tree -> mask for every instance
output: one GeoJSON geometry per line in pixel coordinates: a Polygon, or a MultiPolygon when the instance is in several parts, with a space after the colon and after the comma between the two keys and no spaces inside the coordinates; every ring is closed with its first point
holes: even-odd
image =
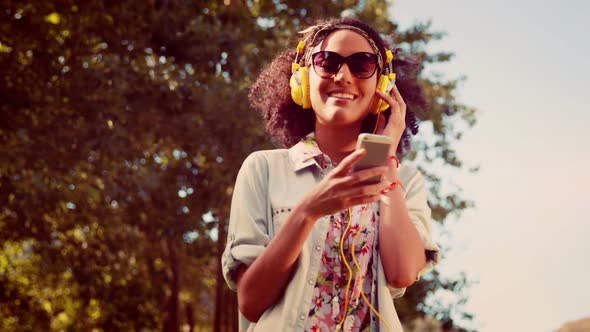
{"type": "MultiPolygon", "coordinates": [[[[235,295],[228,291],[219,275],[218,260],[223,247],[233,181],[243,159],[251,151],[272,146],[265,136],[259,119],[246,102],[249,84],[268,60],[292,43],[295,32],[314,22],[316,17],[352,14],[371,22],[382,31],[395,31],[397,41],[426,64],[450,60],[451,54],[426,54],[423,46],[442,35],[430,32],[428,25],[419,25],[402,32],[385,16],[390,2],[376,0],[304,3],[297,1],[206,1],[190,2],[177,0],[123,1],[35,1],[5,2],[0,25],[1,106],[0,227],[0,330],[154,330],[177,331],[182,325],[206,328],[214,322],[216,330],[230,330],[236,323],[235,295]]],[[[418,152],[406,158],[443,157],[447,164],[462,167],[451,146],[456,135],[450,126],[455,121],[474,122],[473,110],[457,103],[453,97],[458,81],[429,77],[416,72],[432,106],[419,115],[423,123],[432,123],[437,141],[433,147],[417,143],[418,152]]],[[[463,276],[445,281],[437,274],[413,287],[398,305],[404,323],[431,313],[423,306],[426,296],[438,288],[451,288],[461,292],[463,276]]],[[[455,193],[441,194],[437,173],[424,167],[432,186],[434,219],[442,223],[450,212],[458,212],[470,204],[455,193]]],[[[439,311],[437,319],[449,322],[451,313],[439,311]]]]}

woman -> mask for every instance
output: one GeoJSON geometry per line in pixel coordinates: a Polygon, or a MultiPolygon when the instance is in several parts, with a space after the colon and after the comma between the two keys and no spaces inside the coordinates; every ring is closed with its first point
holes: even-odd
{"type": "MultiPolygon", "coordinates": [[[[438,248],[430,237],[430,215],[423,178],[416,169],[397,163],[396,152],[402,152],[407,141],[406,121],[415,135],[417,128],[414,113],[407,113],[405,101],[395,85],[388,94],[377,89],[380,77],[391,73],[385,43],[376,31],[356,19],[346,18],[323,22],[303,31],[305,44],[298,45],[298,53],[289,51],[277,57],[262,73],[251,89],[250,101],[263,115],[268,130],[273,138],[289,148],[254,152],[244,162],[237,178],[233,194],[227,244],[222,260],[223,272],[229,287],[238,292],[241,331],[402,331],[393,303],[393,298],[403,295],[403,291],[438,261],[438,248]],[[370,131],[393,139],[390,164],[351,173],[352,167],[366,154],[364,150],[355,150],[358,134],[370,131]],[[384,113],[373,114],[381,100],[391,109],[384,113]],[[383,180],[376,184],[366,184],[362,181],[378,175],[383,180]]],[[[418,103],[422,100],[415,82],[401,80],[397,83],[413,93],[412,100],[418,103]]],[[[396,61],[396,70],[408,64],[396,61]]]]}

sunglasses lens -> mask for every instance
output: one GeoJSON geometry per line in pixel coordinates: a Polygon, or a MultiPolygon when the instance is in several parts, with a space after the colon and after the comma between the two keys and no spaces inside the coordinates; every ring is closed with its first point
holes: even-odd
{"type": "Polygon", "coordinates": [[[375,71],[377,64],[377,60],[374,54],[366,53],[355,53],[349,57],[347,62],[352,74],[359,78],[364,79],[371,77],[375,71]]]}
{"type": "Polygon", "coordinates": [[[355,53],[345,58],[337,53],[328,51],[320,51],[312,55],[312,62],[314,69],[318,75],[324,78],[329,78],[338,72],[345,61],[348,65],[349,69],[354,76],[363,79],[370,78],[374,73],[377,67],[377,58],[375,54],[363,52],[355,53]]]}
{"type": "Polygon", "coordinates": [[[337,53],[324,51],[313,54],[313,65],[314,69],[319,76],[326,78],[331,76],[335,74],[339,70],[342,63],[343,58],[337,53]]]}

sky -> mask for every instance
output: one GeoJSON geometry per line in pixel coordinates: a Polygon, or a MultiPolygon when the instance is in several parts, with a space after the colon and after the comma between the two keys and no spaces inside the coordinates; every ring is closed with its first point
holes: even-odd
{"type": "Polygon", "coordinates": [[[566,322],[590,316],[590,146],[590,60],[590,41],[589,32],[590,1],[576,0],[553,1],[541,0],[395,0],[390,15],[403,29],[419,22],[432,21],[432,31],[446,32],[446,36],[429,47],[429,51],[450,51],[456,54],[450,63],[432,68],[450,79],[466,76],[457,93],[459,102],[478,109],[477,122],[456,145],[459,157],[468,165],[482,167],[476,175],[460,169],[449,173],[449,180],[463,189],[463,196],[475,202],[475,207],[463,213],[459,220],[449,222],[446,227],[448,234],[440,234],[440,241],[453,248],[443,259],[439,269],[448,276],[463,271],[476,282],[468,291],[469,299],[464,309],[475,314],[475,321],[469,325],[482,332],[513,331],[555,331],[566,322]]]}

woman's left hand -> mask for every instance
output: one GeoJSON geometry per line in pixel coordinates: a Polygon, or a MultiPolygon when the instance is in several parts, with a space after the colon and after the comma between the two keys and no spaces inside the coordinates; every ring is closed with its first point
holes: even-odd
{"type": "Polygon", "coordinates": [[[390,137],[394,140],[390,154],[394,156],[403,133],[406,127],[405,119],[406,111],[406,105],[396,85],[394,85],[390,95],[389,95],[377,90],[376,94],[382,99],[390,105],[391,114],[387,122],[385,121],[385,117],[383,113],[379,113],[379,124],[376,133],[381,135],[385,135],[390,137]]]}

